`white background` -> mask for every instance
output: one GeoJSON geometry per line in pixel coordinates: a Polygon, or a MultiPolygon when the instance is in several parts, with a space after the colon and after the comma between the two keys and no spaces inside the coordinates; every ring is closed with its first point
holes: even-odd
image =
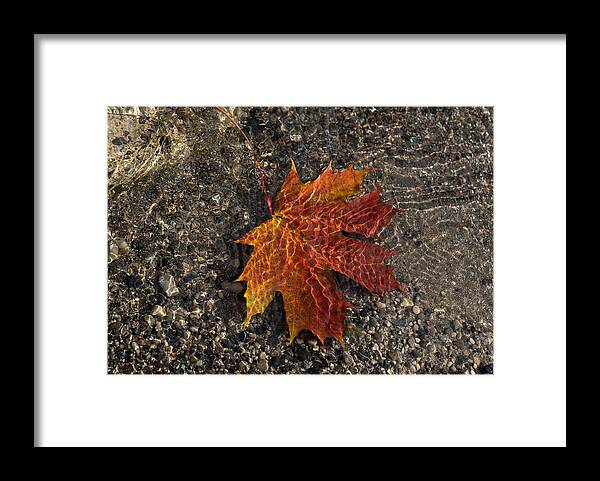
{"type": "Polygon", "coordinates": [[[39,347],[39,445],[193,445],[306,445],[445,446],[564,445],[566,441],[566,39],[459,39],[272,40],[179,38],[158,40],[72,39],[38,37],[39,118],[38,149],[40,225],[39,347]],[[106,374],[107,271],[106,264],[106,107],[110,105],[475,105],[495,106],[495,375],[489,376],[111,376],[106,374]]]}

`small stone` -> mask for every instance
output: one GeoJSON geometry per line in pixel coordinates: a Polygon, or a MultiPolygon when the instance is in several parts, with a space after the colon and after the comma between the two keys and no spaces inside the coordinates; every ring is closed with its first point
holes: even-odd
{"type": "Polygon", "coordinates": [[[397,326],[401,327],[405,327],[407,324],[406,319],[399,318],[395,318],[392,322],[397,326]]]}
{"type": "Polygon", "coordinates": [[[414,305],[412,308],[412,310],[415,315],[419,315],[421,312],[421,310],[419,306],[418,305],[414,305]]]}
{"type": "Polygon", "coordinates": [[[291,134],[290,136],[290,140],[293,142],[300,142],[302,140],[302,136],[299,134],[291,134]]]}
{"type": "Polygon", "coordinates": [[[154,316],[162,318],[166,316],[166,313],[165,308],[159,305],[155,305],[151,314],[154,316]]]}
{"type": "Polygon", "coordinates": [[[144,319],[149,326],[151,327],[154,325],[155,321],[153,316],[151,315],[146,315],[144,318],[144,319]]]}
{"type": "Polygon", "coordinates": [[[262,372],[266,372],[267,371],[269,367],[266,355],[263,351],[259,355],[258,369],[262,372]]]}
{"type": "Polygon", "coordinates": [[[179,294],[179,290],[175,284],[175,281],[172,275],[165,273],[161,273],[159,277],[159,283],[165,292],[168,297],[172,297],[175,295],[179,294]]]}
{"type": "Polygon", "coordinates": [[[124,254],[128,254],[130,250],[128,243],[123,239],[119,238],[115,240],[115,242],[119,250],[119,253],[124,254]]]}
{"type": "Polygon", "coordinates": [[[118,258],[119,252],[118,246],[115,242],[111,242],[109,243],[108,254],[108,261],[109,263],[113,261],[118,258]]]}
{"type": "Polygon", "coordinates": [[[493,374],[493,364],[487,364],[481,368],[479,372],[482,374],[493,374]]]}
{"type": "Polygon", "coordinates": [[[376,305],[379,309],[384,309],[386,308],[386,304],[382,302],[378,301],[377,300],[376,305]]]}
{"type": "Polygon", "coordinates": [[[345,352],[344,352],[343,356],[344,360],[344,363],[350,367],[354,367],[355,365],[354,359],[353,358],[349,353],[345,352]]]}
{"type": "Polygon", "coordinates": [[[402,307],[412,307],[413,305],[413,301],[405,297],[403,297],[403,299],[400,305],[402,307]]]}

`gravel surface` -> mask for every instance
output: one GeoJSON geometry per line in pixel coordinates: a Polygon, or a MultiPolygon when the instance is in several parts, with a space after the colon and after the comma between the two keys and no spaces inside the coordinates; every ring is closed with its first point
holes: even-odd
{"type": "Polygon", "coordinates": [[[407,287],[410,297],[394,291],[376,299],[365,289],[339,274],[335,279],[354,308],[348,311],[346,348],[329,338],[323,345],[309,332],[302,332],[290,346],[280,295],[246,330],[240,329],[245,316],[244,285],[231,282],[240,274],[252,248],[231,242],[269,217],[254,162],[239,133],[223,115],[211,108],[108,108],[109,193],[108,198],[108,373],[493,373],[493,108],[229,108],[251,139],[264,166],[268,189],[273,199],[294,160],[303,181],[314,180],[331,160],[334,170],[349,166],[375,168],[363,184],[368,191],[380,185],[384,201],[404,210],[380,236],[382,244],[403,253],[391,260],[397,279],[407,287]]]}

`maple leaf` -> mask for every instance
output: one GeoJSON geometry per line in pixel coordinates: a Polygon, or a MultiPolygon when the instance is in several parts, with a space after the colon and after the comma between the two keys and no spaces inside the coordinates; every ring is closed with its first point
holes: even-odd
{"type": "Polygon", "coordinates": [[[394,252],[373,243],[344,235],[344,232],[358,234],[367,238],[374,238],[378,230],[389,222],[398,209],[380,201],[380,188],[350,201],[346,199],[360,192],[359,186],[371,169],[354,170],[351,166],[335,174],[330,165],[316,180],[304,184],[300,179],[293,161],[291,170],[276,198],[274,216],[234,242],[251,245],[254,249],[238,281],[246,281],[247,287],[245,294],[247,311],[244,327],[254,315],[264,312],[278,290],[282,294],[291,343],[300,331],[307,328],[322,341],[329,336],[343,344],[345,310],[351,306],[336,285],[332,270],[347,276],[376,294],[402,288],[393,275],[393,267],[385,265],[385,259],[393,256],[394,252]]]}

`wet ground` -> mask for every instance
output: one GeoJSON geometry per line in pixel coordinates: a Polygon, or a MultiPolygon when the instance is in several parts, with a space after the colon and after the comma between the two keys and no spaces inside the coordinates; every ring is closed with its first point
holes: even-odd
{"type": "Polygon", "coordinates": [[[264,167],[268,189],[273,199],[287,174],[293,158],[303,181],[314,180],[331,160],[334,170],[349,166],[375,168],[363,184],[368,191],[381,185],[383,200],[403,210],[381,234],[382,244],[403,253],[391,260],[397,279],[409,288],[409,297],[393,291],[377,299],[352,281],[339,275],[336,281],[354,308],[348,312],[346,348],[329,338],[323,345],[309,332],[301,333],[290,346],[280,296],[244,330],[240,329],[245,316],[245,301],[239,285],[231,282],[240,274],[252,248],[231,242],[269,217],[253,159],[238,130],[221,114],[212,108],[110,108],[108,114],[109,195],[108,205],[108,373],[492,373],[493,364],[493,108],[228,108],[251,138],[264,167]]]}

